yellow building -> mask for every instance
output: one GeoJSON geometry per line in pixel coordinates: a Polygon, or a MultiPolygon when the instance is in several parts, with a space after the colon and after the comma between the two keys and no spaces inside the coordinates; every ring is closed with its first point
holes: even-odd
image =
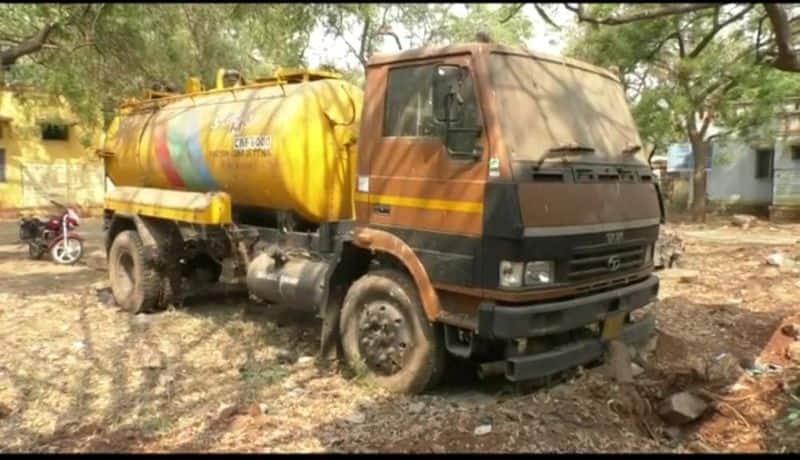
{"type": "Polygon", "coordinates": [[[101,144],[102,131],[98,129],[86,129],[78,122],[78,118],[71,112],[63,98],[50,96],[29,88],[14,86],[0,86],[0,217],[13,217],[52,210],[51,199],[76,207],[83,214],[96,214],[102,207],[104,184],[103,162],[94,155],[94,149],[101,144]]]}

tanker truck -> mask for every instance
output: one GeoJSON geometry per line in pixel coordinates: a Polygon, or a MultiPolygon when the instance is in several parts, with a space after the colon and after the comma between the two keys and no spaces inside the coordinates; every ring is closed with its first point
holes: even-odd
{"type": "Polygon", "coordinates": [[[99,151],[114,188],[105,195],[106,246],[111,286],[116,303],[133,313],[154,311],[180,298],[193,287],[219,282],[224,263],[234,281],[263,303],[313,310],[322,321],[320,359],[340,359],[391,391],[418,393],[437,385],[448,362],[468,361],[518,382],[544,378],[578,366],[602,361],[614,340],[636,348],[652,335],[659,282],[653,275],[653,250],[665,211],[619,79],[610,71],[578,61],[483,42],[374,55],[368,61],[364,90],[329,72],[296,70],[248,81],[237,75],[205,90],[193,79],[181,94],[151,92],[143,99],[122,104],[99,151]]]}

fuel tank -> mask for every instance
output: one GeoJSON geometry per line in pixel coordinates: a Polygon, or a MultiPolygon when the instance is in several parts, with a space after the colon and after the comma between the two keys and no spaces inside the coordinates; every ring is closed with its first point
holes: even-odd
{"type": "Polygon", "coordinates": [[[363,96],[361,89],[339,78],[326,78],[291,83],[274,80],[242,86],[218,89],[147,100],[123,105],[108,129],[102,154],[105,158],[107,174],[116,186],[133,186],[192,191],[223,191],[230,194],[233,205],[292,212],[313,224],[354,218],[353,200],[356,148],[363,96]]]}

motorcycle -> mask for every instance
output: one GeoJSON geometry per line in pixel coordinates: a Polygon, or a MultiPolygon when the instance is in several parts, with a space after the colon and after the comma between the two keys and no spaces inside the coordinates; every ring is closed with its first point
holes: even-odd
{"type": "Polygon", "coordinates": [[[49,252],[53,261],[59,264],[66,265],[74,264],[82,257],[84,249],[84,238],[72,229],[80,225],[80,219],[76,211],[69,207],[51,199],[51,203],[64,210],[60,215],[51,217],[45,221],[35,218],[23,218],[20,223],[20,241],[28,245],[30,259],[40,259],[45,252],[49,252]]]}

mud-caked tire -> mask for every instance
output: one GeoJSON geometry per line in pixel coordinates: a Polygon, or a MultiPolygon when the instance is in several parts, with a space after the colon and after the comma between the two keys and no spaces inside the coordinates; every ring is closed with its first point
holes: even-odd
{"type": "Polygon", "coordinates": [[[158,307],[162,292],[162,280],[153,265],[146,259],[141,239],[136,231],[128,230],[119,233],[115,238],[112,244],[108,260],[110,283],[113,295],[118,305],[127,311],[134,314],[153,311],[158,307]]]}
{"type": "Polygon", "coordinates": [[[412,394],[420,393],[437,385],[445,372],[446,352],[441,330],[427,319],[415,284],[407,274],[395,269],[379,269],[368,273],[357,280],[349,289],[344,300],[339,323],[342,348],[347,364],[358,374],[366,375],[380,386],[394,392],[412,394]]]}

